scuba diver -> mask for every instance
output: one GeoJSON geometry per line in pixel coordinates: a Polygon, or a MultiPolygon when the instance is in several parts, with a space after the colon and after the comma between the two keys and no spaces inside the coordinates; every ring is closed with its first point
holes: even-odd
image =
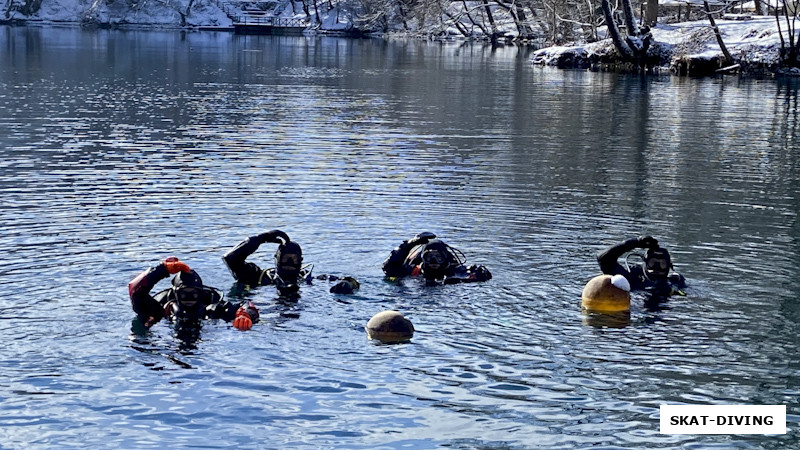
{"type": "Polygon", "coordinates": [[[169,257],[156,266],[145,270],[130,282],[128,286],[132,308],[145,328],[150,328],[164,317],[181,325],[199,325],[202,318],[219,318],[232,323],[234,327],[242,331],[250,329],[259,319],[259,312],[252,302],[238,304],[224,301],[222,295],[217,289],[204,285],[200,276],[186,264],[175,257],[169,257]],[[159,281],[166,278],[171,274],[175,275],[171,282],[172,286],[153,295],[149,293],[159,281]]]}
{"type": "Polygon", "coordinates": [[[628,281],[632,290],[643,290],[657,297],[666,297],[674,294],[685,295],[682,290],[686,287],[685,277],[674,271],[669,252],[664,248],[660,247],[657,240],[650,236],[645,236],[638,238],[633,238],[612,246],[599,254],[597,258],[602,272],[608,275],[623,275],[628,281]],[[629,256],[637,256],[642,259],[642,263],[631,267],[628,262],[629,256]],[[647,250],[644,256],[631,252],[638,248],[647,250]],[[624,268],[617,260],[626,254],[624,268]]]}
{"type": "MultiPolygon", "coordinates": [[[[274,285],[281,295],[290,297],[296,296],[301,283],[311,284],[313,264],[302,265],[302,250],[299,244],[291,240],[287,234],[280,230],[273,230],[247,238],[225,254],[223,259],[234,277],[240,283],[251,286],[274,285]],[[247,262],[246,258],[255,252],[263,243],[275,243],[279,245],[274,255],[275,267],[262,270],[259,266],[251,262],[247,262]]],[[[359,283],[352,277],[345,277],[341,278],[331,275],[321,275],[316,278],[337,282],[329,291],[338,294],[350,294],[359,288],[359,283]]]]}
{"type": "Polygon", "coordinates": [[[465,266],[466,258],[462,252],[437,239],[435,234],[428,232],[422,232],[410,239],[404,241],[392,251],[390,255],[384,262],[382,267],[385,274],[389,277],[398,277],[422,275],[428,285],[445,284],[453,284],[467,282],[480,282],[490,280],[492,276],[488,269],[482,265],[465,266]]]}

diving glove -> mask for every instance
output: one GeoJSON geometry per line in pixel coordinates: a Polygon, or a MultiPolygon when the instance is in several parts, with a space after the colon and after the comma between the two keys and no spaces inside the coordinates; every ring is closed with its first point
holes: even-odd
{"type": "Polygon", "coordinates": [[[247,306],[241,306],[237,311],[233,322],[233,326],[241,331],[245,331],[251,329],[254,322],[258,321],[259,315],[258,310],[251,301],[247,306]]]}
{"type": "Polygon", "coordinates": [[[175,274],[179,272],[188,272],[191,270],[188,265],[182,262],[176,257],[172,256],[174,257],[169,257],[165,259],[163,263],[165,267],[170,274],[175,274]]]}
{"type": "Polygon", "coordinates": [[[639,237],[639,246],[642,248],[648,248],[653,249],[658,248],[658,241],[654,238],[653,237],[648,235],[648,236],[639,237]]]}
{"type": "Polygon", "coordinates": [[[436,238],[436,234],[429,232],[421,232],[408,241],[409,244],[414,245],[423,244],[428,242],[431,240],[436,238]]]}
{"type": "Polygon", "coordinates": [[[290,241],[289,236],[285,232],[275,229],[277,230],[271,230],[267,232],[258,235],[258,239],[259,239],[261,243],[271,242],[272,243],[277,243],[283,245],[290,241]]]}

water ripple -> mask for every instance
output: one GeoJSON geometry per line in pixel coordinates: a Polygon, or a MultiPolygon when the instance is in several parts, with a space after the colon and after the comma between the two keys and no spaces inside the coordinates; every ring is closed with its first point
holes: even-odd
{"type": "MultiPolygon", "coordinates": [[[[273,39],[206,33],[124,33],[12,28],[0,34],[33,33],[36,73],[0,68],[0,254],[0,331],[8,339],[1,359],[2,441],[11,447],[248,447],[270,435],[267,446],[323,448],[505,448],[782,446],[796,438],[796,430],[779,439],[658,435],[658,408],[661,403],[787,404],[790,420],[797,423],[797,341],[800,319],[796,298],[798,141],[789,119],[796,88],[766,83],[732,83],[727,80],[642,80],[606,74],[531,69],[517,49],[401,42],[377,46],[369,40],[273,39]],[[301,243],[316,272],[356,276],[363,284],[357,296],[331,296],[326,281],[303,287],[301,301],[288,305],[267,287],[248,294],[262,311],[261,322],[244,334],[219,321],[206,322],[197,341],[185,342],[165,323],[143,333],[133,326],[126,284],[142,270],[173,253],[192,264],[208,283],[231,295],[232,281],[219,256],[247,236],[277,227],[301,243]],[[634,294],[631,314],[617,318],[580,312],[581,287],[599,270],[594,257],[608,245],[639,234],[652,234],[673,252],[676,266],[691,280],[686,295],[655,306],[634,294]],[[432,231],[465,253],[470,263],[486,264],[495,277],[488,283],[430,288],[412,280],[385,282],[379,266],[392,247],[422,230],[432,231]],[[362,327],[371,316],[382,309],[401,309],[418,329],[411,344],[381,345],[368,341],[362,327]],[[173,56],[192,71],[164,66],[173,56]],[[121,75],[119,61],[127,61],[133,73],[121,75]],[[363,67],[352,66],[355,53],[363,56],[363,67]],[[65,36],[81,44],[56,45],[65,36]]],[[[265,267],[271,264],[274,246],[266,245],[251,258],[265,267]]]]}

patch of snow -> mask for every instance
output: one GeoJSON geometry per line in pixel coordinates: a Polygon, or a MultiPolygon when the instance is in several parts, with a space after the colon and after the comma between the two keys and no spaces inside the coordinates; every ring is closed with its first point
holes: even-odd
{"type": "MultiPolygon", "coordinates": [[[[779,59],[780,37],[774,16],[753,16],[748,20],[717,20],[716,23],[726,47],[732,55],[750,63],[777,64],[779,59]]],[[[667,24],[658,24],[651,28],[654,46],[667,46],[672,48],[674,54],[690,56],[694,58],[711,60],[720,58],[723,54],[709,21],[688,22],[667,24]]],[[[600,42],[571,47],[554,47],[542,49],[534,52],[533,63],[549,64],[562,58],[565,53],[582,54],[580,53],[601,54],[607,50],[610,40],[605,40],[600,42]]]]}

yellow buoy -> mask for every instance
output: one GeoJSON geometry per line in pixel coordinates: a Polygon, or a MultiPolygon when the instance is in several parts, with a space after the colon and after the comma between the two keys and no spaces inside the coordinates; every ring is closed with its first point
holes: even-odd
{"type": "Polygon", "coordinates": [[[411,321],[407,319],[400,313],[396,311],[383,311],[374,315],[368,322],[365,328],[369,338],[378,340],[384,343],[394,343],[407,341],[411,339],[415,330],[411,321]]]}
{"type": "Polygon", "coordinates": [[[582,292],[582,307],[585,311],[604,313],[610,313],[626,311],[630,311],[630,285],[623,275],[600,275],[591,279],[585,286],[582,292]]]}

